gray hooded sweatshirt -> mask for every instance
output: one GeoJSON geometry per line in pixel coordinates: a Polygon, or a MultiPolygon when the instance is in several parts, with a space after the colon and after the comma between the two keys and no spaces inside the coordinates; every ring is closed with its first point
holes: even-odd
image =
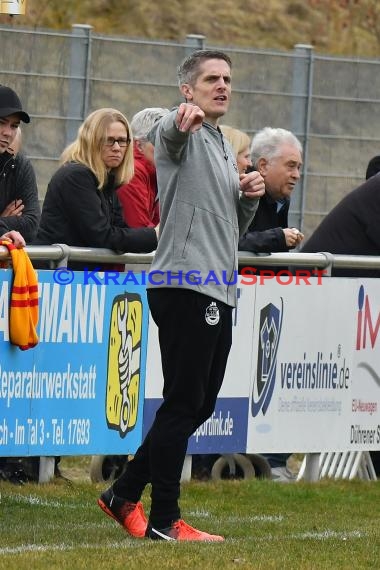
{"type": "Polygon", "coordinates": [[[160,207],[160,234],[156,253],[151,266],[149,287],[180,287],[197,291],[232,306],[236,306],[237,272],[237,254],[239,237],[246,232],[258,206],[258,199],[249,199],[240,194],[238,168],[231,148],[219,129],[205,122],[201,129],[193,134],[180,132],[175,124],[176,110],[162,118],[148,136],[155,146],[155,159],[160,207]]]}

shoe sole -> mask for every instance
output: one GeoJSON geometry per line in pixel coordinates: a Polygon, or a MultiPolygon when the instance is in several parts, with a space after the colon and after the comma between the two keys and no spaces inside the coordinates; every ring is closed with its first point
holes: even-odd
{"type": "Polygon", "coordinates": [[[101,499],[98,499],[97,502],[100,508],[109,516],[114,520],[131,536],[135,538],[144,538],[145,534],[145,532],[142,534],[133,534],[121,523],[119,519],[117,519],[110,509],[107,506],[101,499]]]}
{"type": "Polygon", "coordinates": [[[213,537],[191,538],[176,538],[169,536],[158,530],[153,527],[151,527],[148,535],[144,535],[149,539],[154,540],[175,541],[180,542],[178,541],[189,542],[221,542],[225,541],[224,537],[212,538],[213,537]]]}

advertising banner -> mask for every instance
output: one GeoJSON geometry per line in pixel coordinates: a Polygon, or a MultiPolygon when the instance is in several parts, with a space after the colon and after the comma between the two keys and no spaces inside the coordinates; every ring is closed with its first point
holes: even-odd
{"type": "MultiPolygon", "coordinates": [[[[289,279],[287,286],[275,279],[247,284],[247,279],[240,278],[238,306],[234,312],[233,342],[224,380],[213,415],[189,440],[188,453],[217,453],[240,452],[257,453],[380,450],[380,386],[379,355],[380,303],[376,301],[376,281],[338,278],[319,279],[311,276],[308,283],[289,279]]],[[[144,421],[144,431],[148,429],[160,403],[163,383],[157,333],[154,323],[150,323],[149,333],[144,421]]]]}
{"type": "MultiPolygon", "coordinates": [[[[239,287],[237,307],[233,311],[232,349],[229,358],[225,378],[213,414],[195,433],[189,440],[188,453],[229,453],[245,450],[247,438],[247,424],[249,400],[249,389],[251,376],[252,360],[255,356],[252,351],[254,327],[255,287],[239,287]]],[[[144,418],[144,431],[148,430],[161,400],[163,381],[157,331],[155,324],[152,320],[149,325],[149,332],[146,388],[144,418]]],[[[194,354],[195,360],[198,355],[194,354]]]]}
{"type": "Polygon", "coordinates": [[[378,346],[376,359],[376,345],[379,326],[379,302],[375,303],[376,282],[370,280],[328,278],[320,285],[283,287],[276,283],[263,287],[258,286],[256,297],[253,351],[258,356],[252,371],[247,448],[248,452],[302,452],[366,450],[380,449],[380,415],[379,410],[380,392],[378,346]]]}
{"type": "MultiPolygon", "coordinates": [[[[310,278],[310,284],[290,282],[287,286],[275,280],[248,284],[240,277],[237,308],[233,310],[233,340],[225,377],[213,414],[189,440],[188,453],[279,452],[359,451],[380,449],[380,372],[379,368],[380,310],[377,280],[366,279],[310,278]]],[[[13,274],[8,270],[0,270],[0,456],[104,454],[129,454],[136,450],[152,422],[161,400],[163,381],[157,331],[153,321],[149,321],[145,282],[137,273],[131,281],[127,274],[119,274],[119,280],[107,280],[107,274],[74,272],[62,268],[61,273],[39,270],[39,345],[24,352],[9,343],[9,302],[13,274]]]]}
{"type": "Polygon", "coordinates": [[[111,452],[117,454],[133,453],[141,442],[145,379],[148,314],[145,286],[135,283],[120,284],[106,281],[105,274],[74,272],[63,268],[55,271],[39,271],[39,322],[38,326],[39,344],[34,348],[24,351],[9,343],[9,301],[12,284],[12,271],[0,269],[0,456],[101,454],[111,452]]]}
{"type": "Polygon", "coordinates": [[[355,331],[353,358],[353,378],[351,408],[351,422],[344,436],[349,443],[351,449],[380,449],[380,329],[380,307],[379,286],[377,280],[358,281],[355,290],[355,304],[352,308],[355,331]]]}

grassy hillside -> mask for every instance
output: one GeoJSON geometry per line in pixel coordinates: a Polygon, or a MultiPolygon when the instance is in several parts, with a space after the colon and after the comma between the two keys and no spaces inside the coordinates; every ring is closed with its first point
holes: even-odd
{"type": "Polygon", "coordinates": [[[189,0],[84,0],[25,0],[27,4],[27,16],[0,16],[0,23],[10,23],[17,25],[69,29],[73,23],[85,23],[93,25],[96,32],[111,34],[182,41],[187,34],[195,33],[206,35],[208,43],[224,45],[290,50],[296,43],[311,43],[316,51],[339,55],[350,55],[378,57],[380,43],[380,2],[376,0],[204,0],[197,2],[189,0]]]}

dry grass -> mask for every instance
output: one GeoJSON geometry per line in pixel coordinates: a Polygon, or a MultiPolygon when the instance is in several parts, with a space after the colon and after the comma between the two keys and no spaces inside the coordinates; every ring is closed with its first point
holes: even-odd
{"type": "Polygon", "coordinates": [[[232,0],[195,2],[188,0],[158,0],[154,2],[147,0],[64,0],[27,0],[27,17],[19,16],[12,19],[7,16],[0,16],[0,22],[12,22],[16,24],[68,29],[74,23],[85,23],[93,25],[96,32],[151,38],[183,41],[187,34],[204,34],[210,43],[239,46],[290,50],[297,43],[313,44],[317,52],[378,57],[380,30],[380,3],[376,0],[289,0],[232,0]]]}

